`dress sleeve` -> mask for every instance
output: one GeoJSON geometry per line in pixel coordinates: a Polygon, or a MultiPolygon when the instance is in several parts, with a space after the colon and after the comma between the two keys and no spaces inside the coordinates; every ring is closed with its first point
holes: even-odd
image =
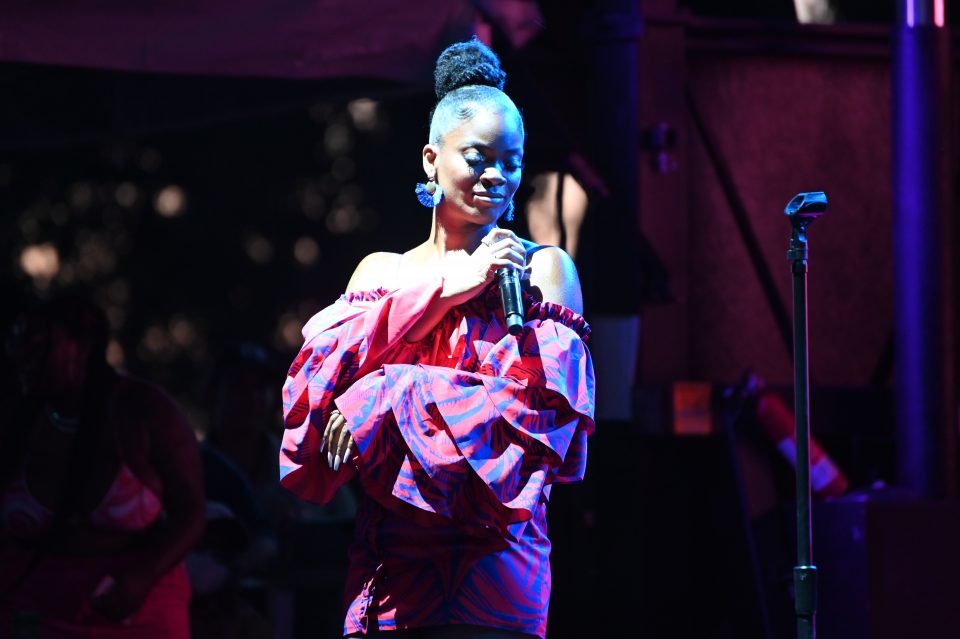
{"type": "Polygon", "coordinates": [[[360,293],[348,293],[310,319],[303,328],[304,344],[289,369],[282,392],[285,430],[279,454],[280,484],[300,498],[317,503],[326,503],[349,477],[347,471],[333,472],[319,451],[323,431],[333,405],[333,399],[355,381],[389,361],[402,361],[412,351],[403,340],[403,336],[441,292],[443,280],[439,277],[420,285],[389,292],[384,289],[360,293]]]}
{"type": "Polygon", "coordinates": [[[335,400],[346,419],[361,458],[359,469],[365,490],[384,505],[426,521],[439,514],[467,528],[494,529],[508,537],[511,524],[528,521],[551,483],[578,481],[584,476],[588,435],[594,430],[594,377],[591,359],[583,339],[589,328],[566,321],[557,309],[529,318],[519,339],[505,333],[478,349],[479,365],[472,371],[427,364],[389,364],[360,380],[335,400]]]}

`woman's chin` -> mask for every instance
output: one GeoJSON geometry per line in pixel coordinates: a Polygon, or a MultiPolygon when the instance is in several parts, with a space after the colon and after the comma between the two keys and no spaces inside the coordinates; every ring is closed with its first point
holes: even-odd
{"type": "Polygon", "coordinates": [[[502,199],[493,200],[479,197],[474,197],[472,209],[477,216],[488,217],[494,221],[498,220],[504,214],[506,207],[502,199]]]}

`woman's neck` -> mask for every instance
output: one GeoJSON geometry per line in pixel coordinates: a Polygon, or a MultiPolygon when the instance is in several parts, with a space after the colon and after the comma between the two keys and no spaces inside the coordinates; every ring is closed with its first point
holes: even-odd
{"type": "Polygon", "coordinates": [[[438,257],[442,257],[452,251],[464,251],[472,253],[486,234],[495,227],[495,223],[482,226],[471,224],[454,224],[443,220],[437,213],[435,208],[430,236],[427,244],[431,247],[438,257]]]}

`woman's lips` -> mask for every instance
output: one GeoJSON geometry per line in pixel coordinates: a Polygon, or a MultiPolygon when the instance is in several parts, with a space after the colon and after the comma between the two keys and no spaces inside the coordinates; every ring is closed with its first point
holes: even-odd
{"type": "Polygon", "coordinates": [[[474,198],[484,202],[497,203],[505,198],[503,195],[490,193],[478,193],[474,192],[474,198]]]}

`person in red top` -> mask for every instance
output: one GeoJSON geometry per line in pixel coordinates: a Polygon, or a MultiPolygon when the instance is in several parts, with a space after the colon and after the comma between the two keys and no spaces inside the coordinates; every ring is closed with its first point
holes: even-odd
{"type": "Polygon", "coordinates": [[[20,318],[7,342],[8,353],[18,373],[19,391],[2,404],[0,434],[0,636],[35,636],[45,639],[188,639],[190,589],[183,558],[202,533],[205,523],[203,487],[197,442],[181,410],[167,394],[151,384],[114,370],[105,359],[108,336],[107,318],[97,306],[82,297],[61,297],[20,318]]]}
{"type": "Polygon", "coordinates": [[[345,637],[391,630],[391,637],[504,639],[545,635],[550,586],[546,508],[552,484],[581,480],[585,469],[587,436],[594,430],[594,380],[578,279],[572,260],[561,249],[536,245],[497,225],[502,216],[510,217],[523,166],[524,127],[519,111],[502,89],[505,77],[495,54],[476,39],[450,46],[439,56],[435,77],[439,101],[432,115],[429,141],[421,151],[427,183],[417,187],[418,199],[433,212],[428,240],[402,254],[374,253],[360,262],[343,296],[311,319],[303,329],[305,343],[290,368],[283,391],[285,431],[280,453],[281,484],[304,499],[323,504],[357,472],[366,495],[359,510],[345,593],[345,637]],[[504,266],[524,273],[525,322],[519,336],[508,333],[494,274],[504,266]]]}

